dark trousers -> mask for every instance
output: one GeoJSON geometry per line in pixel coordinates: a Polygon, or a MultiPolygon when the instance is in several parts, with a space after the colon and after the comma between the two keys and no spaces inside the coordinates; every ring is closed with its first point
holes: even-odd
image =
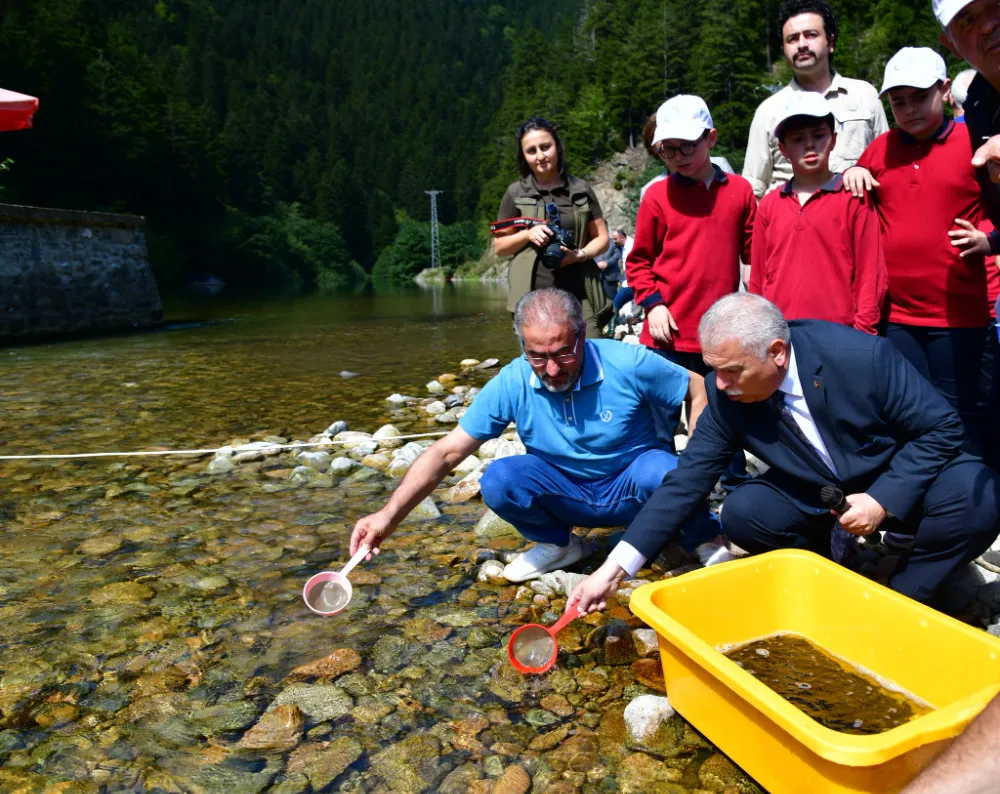
{"type": "Polygon", "coordinates": [[[979,406],[980,413],[984,418],[985,428],[984,443],[984,460],[995,471],[1000,472],[1000,354],[996,321],[992,321],[986,330],[980,373],[979,406]]]}
{"type": "MultiPolygon", "coordinates": [[[[891,588],[918,601],[929,601],[938,587],[951,572],[982,554],[997,536],[1000,513],[1000,478],[982,463],[963,456],[962,460],[946,467],[929,486],[923,498],[904,520],[884,522],[881,528],[899,534],[915,535],[915,546],[888,581],[891,588]]],[[[808,549],[829,557],[830,530],[835,517],[819,508],[808,510],[769,483],[758,479],[742,485],[727,497],[721,516],[724,532],[734,544],[753,553],[785,548],[808,549]]]]}
{"type": "Polygon", "coordinates": [[[981,457],[985,451],[984,437],[986,424],[979,400],[979,388],[985,334],[983,328],[933,328],[889,323],[885,334],[914,367],[928,380],[959,414],[965,427],[964,450],[981,457]]]}
{"type": "Polygon", "coordinates": [[[634,292],[631,288],[626,286],[627,287],[620,287],[614,297],[613,302],[614,308],[616,313],[622,309],[625,305],[634,299],[634,292]]]}
{"type": "MultiPolygon", "coordinates": [[[[712,370],[704,362],[700,354],[672,351],[664,351],[657,348],[649,348],[661,356],[675,364],[705,377],[712,377],[712,370]]],[[[734,455],[729,467],[720,479],[720,485],[727,491],[731,491],[743,483],[751,479],[746,470],[747,462],[744,451],[740,448],[734,455]]],[[[680,418],[680,406],[673,413],[657,407],[657,410],[666,414],[658,418],[665,426],[676,428],[680,418]]]]}

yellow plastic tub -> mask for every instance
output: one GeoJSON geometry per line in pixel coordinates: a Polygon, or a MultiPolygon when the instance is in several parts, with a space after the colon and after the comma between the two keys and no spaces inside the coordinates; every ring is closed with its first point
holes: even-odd
{"type": "Polygon", "coordinates": [[[631,596],[630,609],[657,632],[668,695],[675,709],[772,794],[813,794],[851,792],[886,794],[899,791],[971,721],[1000,689],[1000,640],[889,590],[815,554],[797,550],[781,550],[716,566],[641,587],[631,596]],[[718,647],[765,637],[778,632],[792,632],[889,680],[933,705],[936,710],[884,733],[866,736],[843,734],[820,725],[719,652],[718,647]]]}

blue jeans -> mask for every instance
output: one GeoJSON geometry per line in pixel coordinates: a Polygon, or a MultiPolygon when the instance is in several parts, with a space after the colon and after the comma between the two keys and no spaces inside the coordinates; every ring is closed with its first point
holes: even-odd
{"type": "MultiPolygon", "coordinates": [[[[483,500],[496,514],[511,524],[528,540],[566,546],[574,526],[593,528],[629,525],[668,472],[677,467],[677,456],[660,449],[651,449],[641,454],[623,471],[603,479],[587,480],[572,477],[534,455],[513,456],[494,461],[486,470],[480,481],[483,500]]],[[[684,528],[684,545],[689,551],[720,534],[720,523],[709,513],[707,503],[690,518],[684,528]]]]}
{"type": "Polygon", "coordinates": [[[980,373],[986,336],[984,328],[934,328],[888,323],[886,335],[909,362],[927,379],[958,413],[965,427],[964,450],[981,457],[985,451],[986,420],[980,405],[979,395],[980,373]]]}

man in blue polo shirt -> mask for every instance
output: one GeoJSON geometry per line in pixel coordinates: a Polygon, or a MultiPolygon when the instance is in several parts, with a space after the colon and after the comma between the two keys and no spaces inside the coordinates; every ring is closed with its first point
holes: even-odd
{"type": "MultiPolygon", "coordinates": [[[[677,458],[657,436],[649,403],[654,403],[675,412],[686,398],[691,400],[691,430],[707,400],[702,378],[640,347],[605,340],[587,341],[581,306],[574,296],[556,288],[527,293],[516,306],[514,324],[524,353],[501,370],[477,397],[453,432],[430,447],[414,463],[384,508],[357,521],[351,537],[351,555],[364,543],[375,552],[405,516],[440,483],[449,472],[488,439],[498,437],[513,420],[528,454],[494,460],[481,479],[483,501],[536,545],[506,566],[503,576],[513,582],[526,581],[577,562],[591,553],[585,542],[571,532],[574,526],[603,527],[629,524],[667,473],[676,467],[677,458]]],[[[711,542],[720,529],[704,505],[686,526],[685,544],[704,561],[721,561],[727,554],[723,545],[711,542]]]]}

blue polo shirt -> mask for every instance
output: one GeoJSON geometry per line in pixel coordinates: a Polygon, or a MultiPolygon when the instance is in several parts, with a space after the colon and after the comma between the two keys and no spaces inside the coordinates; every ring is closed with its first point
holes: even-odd
{"type": "Polygon", "coordinates": [[[515,424],[528,453],[538,456],[575,479],[596,480],[619,473],[644,451],[665,446],[657,437],[649,402],[674,409],[686,398],[689,378],[686,370],[639,346],[607,340],[585,342],[585,357],[581,375],[573,389],[559,394],[548,391],[522,355],[507,365],[482,389],[458,424],[475,439],[482,441],[499,436],[512,420],[515,424]]]}

